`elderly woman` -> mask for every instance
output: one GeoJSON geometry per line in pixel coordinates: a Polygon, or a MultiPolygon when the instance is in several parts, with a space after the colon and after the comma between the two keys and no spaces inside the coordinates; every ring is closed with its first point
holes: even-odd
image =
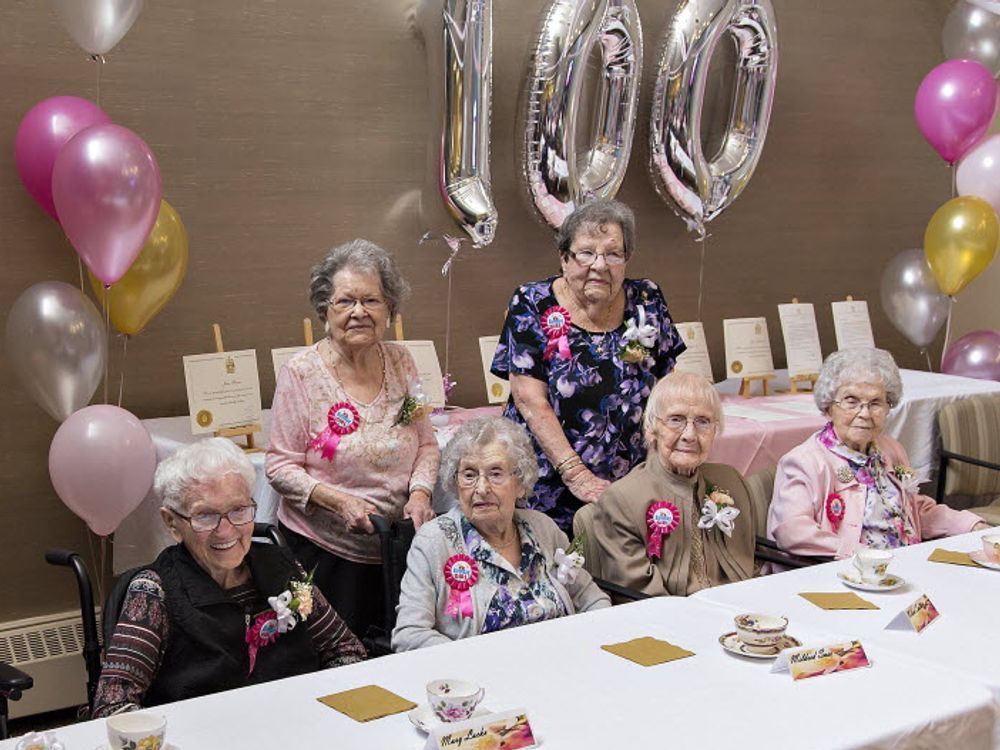
{"type": "Polygon", "coordinates": [[[768,536],[787,551],[803,555],[851,556],[860,547],[892,548],[915,543],[928,538],[962,533],[988,526],[969,511],[956,511],[918,493],[918,481],[901,444],[883,433],[887,415],[902,399],[902,384],[897,367],[890,354],[880,349],[859,348],[836,351],[825,360],[813,393],[818,409],[831,420],[818,432],[784,456],[779,463],[767,523],[768,536]]]}
{"type": "Polygon", "coordinates": [[[523,427],[497,416],[472,419],[460,427],[445,449],[442,464],[442,480],[445,488],[458,494],[459,506],[420,529],[411,546],[402,583],[396,627],[391,637],[394,651],[404,651],[607,606],[611,603],[585,570],[565,559],[569,544],[566,536],[544,513],[515,507],[531,491],[538,471],[531,443],[523,427]]]}
{"type": "Polygon", "coordinates": [[[316,583],[355,633],[364,636],[370,625],[379,623],[382,610],[382,583],[379,546],[368,516],[375,513],[392,520],[411,517],[417,527],[433,517],[431,494],[436,479],[439,454],[433,430],[418,401],[423,397],[413,359],[404,346],[381,341],[408,288],[389,254],[372,242],[356,240],[333,249],[311,273],[310,299],[329,336],[289,360],[279,374],[274,398],[266,471],[273,487],[284,498],[278,513],[281,527],[300,562],[315,573],[316,583]]]}
{"type": "Polygon", "coordinates": [[[584,503],[596,501],[610,481],[624,477],[643,457],[641,415],[654,382],[669,372],[684,347],[658,286],[647,279],[625,279],[626,265],[635,250],[635,223],[632,211],[620,202],[599,200],[584,205],[564,220],[557,238],[562,274],[522,286],[515,291],[492,365],[492,373],[510,381],[511,396],[504,416],[527,426],[533,437],[540,472],[530,507],[547,512],[566,532],[570,529],[574,512],[584,503]]]}
{"type": "Polygon", "coordinates": [[[165,549],[149,567],[132,576],[105,659],[94,699],[94,718],[360,661],[365,655],[364,648],[287,551],[271,544],[251,544],[255,505],[249,494],[255,480],[254,468],[239,448],[224,438],[213,438],[186,446],[159,464],[154,481],[163,520],[177,544],[165,549]]]}
{"type": "Polygon", "coordinates": [[[644,418],[644,432],[648,450],[646,460],[607,489],[594,511],[592,535],[600,552],[598,567],[606,579],[645,594],[685,596],[711,586],[747,579],[752,576],[755,541],[754,509],[746,483],[740,473],[726,464],[705,463],[716,436],[724,427],[720,398],[712,384],[702,377],[689,373],[672,373],[655,385],[644,418]]]}

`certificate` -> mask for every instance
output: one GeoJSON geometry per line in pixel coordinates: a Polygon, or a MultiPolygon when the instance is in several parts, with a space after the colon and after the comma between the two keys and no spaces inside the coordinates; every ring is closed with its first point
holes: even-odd
{"type": "Polygon", "coordinates": [[[778,308],[785,347],[789,378],[805,375],[818,375],[822,364],[822,355],[813,304],[779,304],[778,308]]]}
{"type": "Polygon", "coordinates": [[[751,318],[727,319],[723,320],[727,377],[746,378],[773,375],[774,368],[767,328],[766,318],[761,317],[751,318]]]}
{"type": "Polygon", "coordinates": [[[677,329],[687,348],[677,359],[674,370],[680,372],[689,372],[700,375],[714,383],[714,379],[703,324],[696,321],[676,324],[677,329]]]}
{"type": "Polygon", "coordinates": [[[429,340],[403,340],[395,343],[405,346],[413,357],[424,393],[427,397],[429,405],[436,408],[445,406],[445,396],[443,384],[443,377],[434,342],[429,340]]]}
{"type": "Polygon", "coordinates": [[[851,300],[847,301],[832,302],[831,306],[838,349],[843,349],[857,347],[875,347],[868,308],[866,301],[851,300]]]}
{"type": "Polygon", "coordinates": [[[186,356],[183,359],[192,434],[210,434],[222,429],[243,427],[262,423],[262,413],[259,378],[257,366],[256,349],[186,356]]]}
{"type": "Polygon", "coordinates": [[[294,346],[272,349],[271,351],[273,367],[276,382],[280,371],[284,364],[296,354],[308,348],[307,346],[294,346]]]}
{"type": "Polygon", "coordinates": [[[495,352],[499,341],[499,336],[487,336],[478,338],[486,387],[488,403],[493,404],[506,402],[509,396],[509,382],[497,377],[490,371],[495,352]]]}

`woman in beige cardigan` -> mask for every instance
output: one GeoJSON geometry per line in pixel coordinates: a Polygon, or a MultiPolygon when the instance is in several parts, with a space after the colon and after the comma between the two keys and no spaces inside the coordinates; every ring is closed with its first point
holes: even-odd
{"type": "Polygon", "coordinates": [[[672,373],[658,382],[651,393],[644,417],[644,432],[648,448],[647,458],[622,479],[613,483],[602,495],[593,517],[593,538],[601,557],[598,567],[607,580],[649,595],[688,595],[708,587],[752,577],[755,540],[753,507],[747,486],[741,474],[728,465],[705,463],[717,433],[722,429],[722,411],[718,393],[704,378],[688,373],[672,373]]]}

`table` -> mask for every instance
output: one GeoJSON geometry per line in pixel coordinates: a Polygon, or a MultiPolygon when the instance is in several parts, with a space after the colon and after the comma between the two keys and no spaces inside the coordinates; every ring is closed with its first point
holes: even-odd
{"type": "MultiPolygon", "coordinates": [[[[726,608],[695,599],[660,598],[473,638],[336,669],[167,705],[159,709],[168,717],[168,740],[183,750],[220,747],[266,748],[283,746],[418,749],[425,741],[402,714],[361,725],[315,701],[321,695],[375,683],[420,703],[428,680],[462,676],[486,687],[485,706],[493,710],[525,707],[546,749],[671,747],[795,749],[944,747],[989,748],[995,721],[991,697],[984,687],[953,674],[937,674],[928,667],[874,642],[867,647],[875,663],[872,668],[796,683],[786,674],[770,674],[770,663],[729,656],[717,643],[718,635],[732,629],[731,613],[726,608]],[[647,669],[601,650],[599,646],[649,634],[695,651],[696,656],[647,669]],[[933,682],[934,690],[911,689],[933,682]]],[[[102,720],[67,727],[58,731],[68,750],[89,750],[105,738],[102,720]]],[[[807,643],[823,644],[844,635],[800,623],[795,633],[807,643]]]]}

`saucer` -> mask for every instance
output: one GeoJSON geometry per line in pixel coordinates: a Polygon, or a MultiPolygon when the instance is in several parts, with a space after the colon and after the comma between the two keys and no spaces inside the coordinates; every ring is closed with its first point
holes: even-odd
{"type": "Polygon", "coordinates": [[[988,558],[982,550],[969,552],[969,557],[980,566],[996,570],[1000,570],[1000,563],[994,561],[988,558]]]}
{"type": "MultiPolygon", "coordinates": [[[[170,743],[165,743],[161,748],[161,750],[180,750],[179,747],[170,743]]],[[[98,746],[95,750],[111,750],[111,746],[105,743],[98,746]]]]}
{"type": "Polygon", "coordinates": [[[841,571],[837,573],[838,578],[846,585],[853,588],[865,591],[874,592],[884,592],[893,590],[905,585],[906,581],[902,577],[890,574],[883,577],[880,581],[871,583],[864,581],[849,570],[850,571],[841,571]]]}
{"type": "MultiPolygon", "coordinates": [[[[437,716],[431,708],[427,705],[422,705],[409,711],[407,715],[410,721],[416,728],[425,733],[428,733],[444,723],[437,716]]],[[[470,718],[486,715],[492,713],[488,709],[482,708],[477,708],[472,714],[470,718]]]]}
{"type": "Polygon", "coordinates": [[[719,636],[719,643],[729,652],[737,655],[760,659],[774,659],[785,649],[798,647],[802,645],[798,639],[786,634],[781,639],[770,651],[756,651],[748,649],[743,642],[739,640],[736,631],[719,636]]]}

